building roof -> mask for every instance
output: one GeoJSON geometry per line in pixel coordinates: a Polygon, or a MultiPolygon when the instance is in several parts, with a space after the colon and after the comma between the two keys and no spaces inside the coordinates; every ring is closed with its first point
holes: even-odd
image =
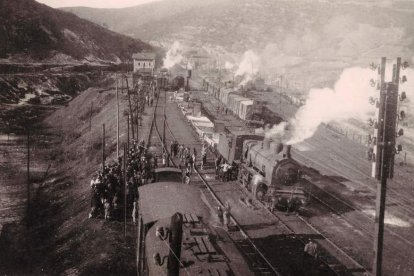
{"type": "Polygon", "coordinates": [[[184,214],[190,213],[204,217],[208,217],[208,211],[201,199],[201,194],[199,189],[193,186],[185,185],[180,182],[159,182],[139,187],[139,209],[142,215],[144,223],[147,223],[161,219],[170,217],[177,212],[184,214]]]}
{"type": "Polygon", "coordinates": [[[134,53],[132,56],[133,59],[144,60],[155,60],[156,54],[152,52],[142,52],[138,53],[134,53]]]}

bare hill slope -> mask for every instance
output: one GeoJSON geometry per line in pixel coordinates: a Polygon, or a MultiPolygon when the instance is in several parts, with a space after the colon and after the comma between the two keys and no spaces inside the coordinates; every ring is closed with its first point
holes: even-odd
{"type": "Polygon", "coordinates": [[[80,18],[75,15],[40,4],[32,0],[0,0],[0,42],[0,60],[10,62],[29,62],[36,61],[57,63],[78,62],[119,62],[130,57],[132,53],[146,49],[151,49],[150,45],[142,42],[108,30],[96,24],[80,18]]]}

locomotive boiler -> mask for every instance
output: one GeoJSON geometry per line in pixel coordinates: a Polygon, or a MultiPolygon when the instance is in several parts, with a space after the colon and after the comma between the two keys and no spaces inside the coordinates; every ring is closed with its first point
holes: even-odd
{"type": "Polygon", "coordinates": [[[239,169],[239,180],[256,198],[266,203],[272,209],[277,208],[292,211],[296,210],[307,204],[307,197],[301,184],[301,166],[291,157],[291,145],[285,145],[279,141],[274,141],[266,138],[262,141],[244,140],[242,159],[243,157],[243,161],[239,169]]]}

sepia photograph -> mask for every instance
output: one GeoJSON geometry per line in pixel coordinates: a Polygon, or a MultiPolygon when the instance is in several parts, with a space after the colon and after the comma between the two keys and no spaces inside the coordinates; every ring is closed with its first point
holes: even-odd
{"type": "Polygon", "coordinates": [[[414,0],[0,0],[0,276],[56,275],[191,276],[414,276],[414,0]]]}

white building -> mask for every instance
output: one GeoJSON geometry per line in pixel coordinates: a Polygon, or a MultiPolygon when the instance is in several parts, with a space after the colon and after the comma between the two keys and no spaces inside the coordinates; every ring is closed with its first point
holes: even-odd
{"type": "Polygon", "coordinates": [[[140,73],[153,74],[155,65],[155,60],[156,54],[151,52],[140,52],[142,53],[137,53],[133,54],[132,59],[133,57],[133,72],[136,73],[140,73]]]}

